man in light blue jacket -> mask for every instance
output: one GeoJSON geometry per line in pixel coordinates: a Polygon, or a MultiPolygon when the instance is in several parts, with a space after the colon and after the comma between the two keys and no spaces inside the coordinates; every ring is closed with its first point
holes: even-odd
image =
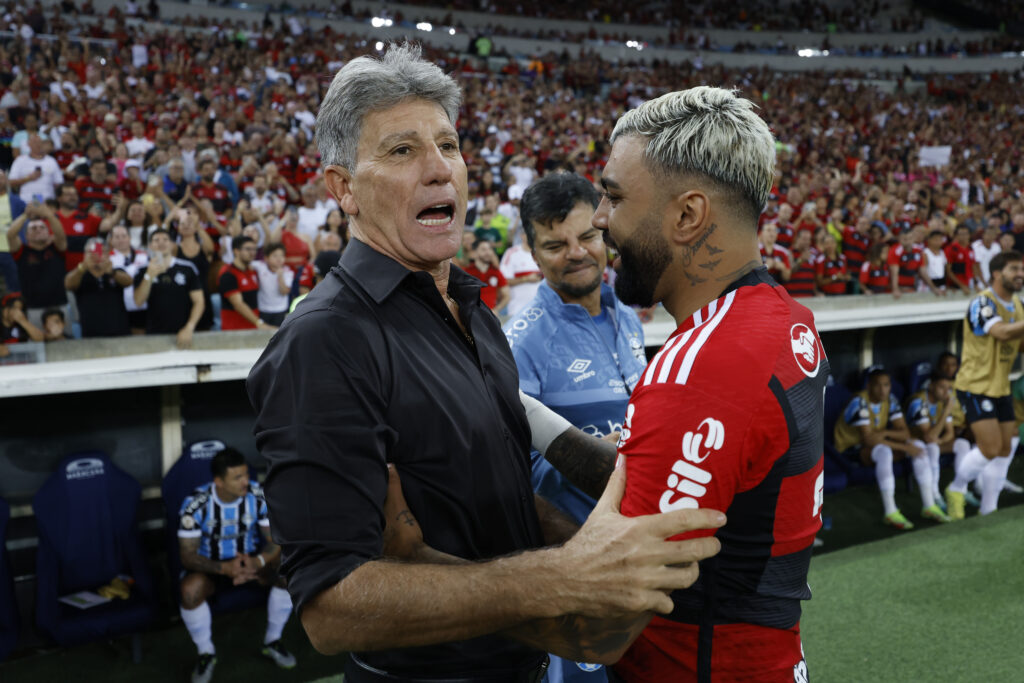
{"type": "MultiPolygon", "coordinates": [[[[635,312],[618,301],[610,287],[602,283],[608,256],[601,232],[590,224],[600,196],[591,183],[575,173],[551,173],[525,190],[520,207],[522,225],[533,256],[545,278],[532,301],[503,326],[519,370],[521,390],[545,404],[580,429],[597,437],[620,431],[630,393],[646,366],[642,326],[635,312]]],[[[578,489],[537,452],[532,453],[532,482],[537,493],[582,525],[596,501],[578,489]]],[[[552,683],[600,683],[608,679],[601,665],[571,662],[553,656],[546,680],[552,683]]]]}

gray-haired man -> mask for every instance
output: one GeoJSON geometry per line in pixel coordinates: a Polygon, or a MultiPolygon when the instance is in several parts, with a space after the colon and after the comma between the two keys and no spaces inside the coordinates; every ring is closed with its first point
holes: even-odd
{"type": "MultiPolygon", "coordinates": [[[[450,263],[459,248],[467,199],[467,180],[454,123],[461,96],[457,86],[435,66],[420,60],[417,47],[391,47],[381,60],[356,58],[339,71],[321,107],[316,130],[327,187],[350,219],[351,240],[340,262],[285,322],[249,375],[248,390],[257,412],[257,444],[271,466],[265,486],[273,534],[284,549],[283,569],[307,633],[320,652],[353,652],[344,667],[347,681],[537,681],[542,676],[546,650],[580,661],[617,661],[653,613],[673,609],[666,593],[696,580],[695,561],[713,554],[719,545],[712,537],[678,544],[664,539],[690,530],[715,528],[725,521],[719,512],[695,509],[627,520],[616,511],[625,479],[624,468],[592,475],[594,497],[610,482],[595,511],[580,530],[532,492],[529,473],[530,426],[519,397],[515,364],[497,320],[479,300],[480,283],[450,263]],[[389,462],[398,466],[408,507],[395,504],[401,490],[389,484],[389,462]],[[422,523],[422,536],[400,547],[391,531],[419,529],[413,515],[422,523]]],[[[538,425],[532,441],[543,449],[563,431],[563,425],[538,425]]],[[[607,464],[614,459],[614,446],[605,443],[607,464]]],[[[572,430],[569,437],[598,442],[572,430]]]]}

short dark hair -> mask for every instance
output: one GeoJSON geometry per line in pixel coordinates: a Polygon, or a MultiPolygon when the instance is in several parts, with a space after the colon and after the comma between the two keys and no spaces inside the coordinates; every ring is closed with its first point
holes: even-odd
{"type": "Polygon", "coordinates": [[[59,317],[61,322],[64,323],[65,321],[65,316],[63,310],[57,307],[52,307],[46,309],[43,313],[41,319],[44,324],[50,317],[55,316],[59,317]]]}
{"type": "Polygon", "coordinates": [[[241,234],[236,236],[232,239],[231,246],[232,250],[238,250],[244,247],[248,243],[256,243],[252,238],[241,234]]]}
{"type": "Polygon", "coordinates": [[[151,243],[154,237],[159,234],[164,234],[171,240],[171,233],[166,229],[162,227],[158,227],[148,234],[147,244],[151,243]]]}
{"type": "MultiPolygon", "coordinates": [[[[275,242],[265,245],[263,252],[265,258],[271,256],[269,255],[278,250],[287,252],[283,244],[279,242],[275,242]]],[[[234,249],[234,242],[232,242],[232,246],[234,249]]]]}
{"type": "Polygon", "coordinates": [[[493,245],[493,243],[490,239],[480,237],[474,240],[472,244],[472,249],[475,250],[483,243],[488,243],[493,245]]]}
{"type": "Polygon", "coordinates": [[[867,383],[870,384],[875,380],[883,376],[887,377],[891,376],[889,372],[886,368],[880,366],[869,368],[867,375],[867,383]]]}
{"type": "Polygon", "coordinates": [[[927,239],[930,239],[937,236],[940,237],[945,238],[946,234],[941,230],[936,229],[929,232],[927,239]]]}
{"type": "Polygon", "coordinates": [[[942,380],[949,381],[953,381],[953,378],[950,377],[936,368],[930,373],[929,377],[929,381],[932,385],[937,382],[942,380]]]}
{"type": "Polygon", "coordinates": [[[226,475],[229,468],[247,465],[247,462],[243,454],[234,448],[228,447],[215,454],[211,461],[211,471],[213,476],[222,478],[226,475]]]}
{"type": "Polygon", "coordinates": [[[600,195],[591,182],[582,176],[574,173],[549,173],[526,189],[520,202],[520,217],[530,249],[534,248],[535,234],[535,223],[550,223],[564,221],[570,212],[580,203],[587,203],[596,210],[600,200],[600,195]]]}
{"type": "Polygon", "coordinates": [[[1017,262],[1024,261],[1024,255],[1015,250],[1006,250],[994,255],[989,264],[990,276],[996,272],[1004,269],[1006,265],[1012,262],[1017,262]]]}

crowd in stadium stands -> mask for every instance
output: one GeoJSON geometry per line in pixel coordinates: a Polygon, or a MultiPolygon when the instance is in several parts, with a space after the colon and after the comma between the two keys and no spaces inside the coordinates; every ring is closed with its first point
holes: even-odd
{"type": "MultiPolygon", "coordinates": [[[[361,40],[322,30],[298,40],[287,22],[244,34],[231,30],[187,34],[174,28],[149,33],[118,20],[113,30],[89,29],[93,37],[114,42],[112,48],[70,39],[64,17],[29,7],[33,33],[54,33],[56,41],[22,40],[0,44],[0,170],[0,252],[0,271],[8,297],[0,333],[5,341],[146,332],[175,334],[184,347],[196,330],[274,327],[348,242],[346,218],[325,191],[313,138],[315,112],[332,75],[346,61],[371,49],[361,40]]],[[[742,70],[661,63],[612,64],[576,45],[579,56],[549,54],[508,62],[497,72],[470,55],[427,48],[426,54],[460,79],[466,93],[458,126],[471,182],[466,234],[459,262],[484,274],[497,310],[513,314],[540,278],[519,231],[518,203],[524,189],[543,173],[572,170],[598,183],[613,122],[627,109],[668,90],[707,83],[737,87],[760,106],[778,140],[777,183],[761,220],[766,261],[776,277],[796,296],[967,290],[983,285],[991,256],[1004,247],[1024,248],[1024,178],[1019,141],[1024,135],[1024,103],[1018,98],[1022,73],[934,75],[924,82],[897,73],[895,93],[877,92],[854,73],[779,73],[756,67],[742,70]]]]}

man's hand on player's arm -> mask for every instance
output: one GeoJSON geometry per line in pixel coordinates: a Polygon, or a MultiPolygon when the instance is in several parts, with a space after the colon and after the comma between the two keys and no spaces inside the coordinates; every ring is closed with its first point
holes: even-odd
{"type": "Polygon", "coordinates": [[[718,528],[726,517],[712,510],[684,510],[632,519],[617,513],[626,475],[620,468],[585,525],[563,546],[532,551],[484,562],[468,562],[452,557],[453,565],[384,559],[367,562],[305,605],[301,613],[302,622],[314,646],[324,654],[432,645],[501,632],[553,652],[574,656],[586,652],[590,661],[615,661],[629,644],[628,635],[639,631],[635,621],[647,619],[650,612],[669,613],[674,608],[669,592],[689,587],[697,579],[697,561],[716,554],[720,546],[713,537],[671,542],[664,539],[699,529],[718,528]],[[570,614],[588,619],[558,619],[570,614]],[[523,626],[542,619],[545,623],[523,626]]]}

